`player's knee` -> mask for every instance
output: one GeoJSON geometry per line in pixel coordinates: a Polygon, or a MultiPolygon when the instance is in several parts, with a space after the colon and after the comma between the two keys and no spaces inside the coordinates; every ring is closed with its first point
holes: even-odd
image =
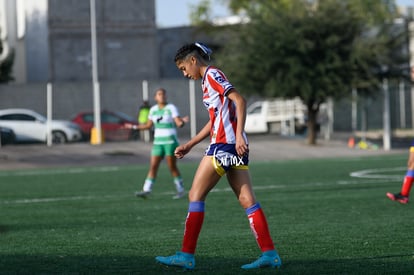
{"type": "Polygon", "coordinates": [[[194,190],[193,188],[189,190],[188,197],[189,201],[204,201],[206,197],[206,194],[203,193],[198,190],[194,190]]]}
{"type": "Polygon", "coordinates": [[[255,202],[255,201],[254,197],[253,197],[249,195],[245,196],[247,195],[240,195],[238,198],[240,204],[243,208],[247,208],[254,204],[255,202]]]}

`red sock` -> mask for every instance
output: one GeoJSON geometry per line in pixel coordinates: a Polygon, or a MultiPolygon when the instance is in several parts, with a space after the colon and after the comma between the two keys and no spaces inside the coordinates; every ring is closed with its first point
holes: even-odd
{"type": "Polygon", "coordinates": [[[259,203],[256,204],[246,209],[246,214],[247,214],[251,229],[262,252],[264,252],[275,249],[269,230],[266,218],[261,208],[259,203]]]}
{"type": "Polygon", "coordinates": [[[414,177],[409,176],[405,176],[403,184],[401,190],[401,195],[406,196],[408,197],[413,183],[414,181],[414,177]]]}
{"type": "Polygon", "coordinates": [[[190,202],[189,207],[188,214],[186,219],[185,228],[182,246],[182,252],[193,254],[195,253],[195,251],[199,234],[200,233],[204,218],[204,202],[190,202]]]}

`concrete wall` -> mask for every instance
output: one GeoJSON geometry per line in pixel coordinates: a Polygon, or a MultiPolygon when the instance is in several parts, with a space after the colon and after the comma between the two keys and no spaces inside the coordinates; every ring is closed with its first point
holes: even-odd
{"type": "MultiPolygon", "coordinates": [[[[121,6],[118,0],[107,0],[105,1],[96,1],[96,20],[97,38],[98,72],[100,81],[117,81],[141,79],[159,79],[159,73],[157,45],[157,33],[155,19],[155,2],[151,0],[123,0],[121,6]]],[[[91,79],[91,53],[90,12],[89,1],[79,0],[66,1],[54,0],[49,0],[49,22],[50,78],[53,82],[80,81],[86,81],[91,79]]]]}

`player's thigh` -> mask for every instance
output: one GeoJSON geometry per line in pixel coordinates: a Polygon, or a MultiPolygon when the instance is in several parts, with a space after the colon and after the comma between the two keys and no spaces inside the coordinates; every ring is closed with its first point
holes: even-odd
{"type": "Polygon", "coordinates": [[[167,164],[168,165],[170,169],[176,169],[176,158],[174,154],[175,150],[178,145],[179,144],[175,143],[173,144],[168,144],[164,146],[165,156],[167,164]]]}
{"type": "Polygon", "coordinates": [[[249,170],[247,169],[241,169],[231,168],[227,173],[227,178],[230,185],[234,193],[238,199],[240,203],[243,208],[247,208],[254,204],[256,200],[252,186],[249,170]]]}
{"type": "Polygon", "coordinates": [[[165,156],[175,156],[175,150],[178,146],[179,144],[176,142],[169,144],[165,144],[164,146],[164,150],[165,156]]]}
{"type": "Polygon", "coordinates": [[[191,189],[189,193],[189,197],[190,201],[204,201],[211,189],[217,184],[221,177],[216,171],[212,161],[212,157],[208,156],[204,156],[201,161],[198,167],[194,177],[191,189]]]}
{"type": "Polygon", "coordinates": [[[159,157],[163,158],[165,155],[165,149],[163,144],[155,144],[152,146],[151,155],[153,157],[159,157]]]}

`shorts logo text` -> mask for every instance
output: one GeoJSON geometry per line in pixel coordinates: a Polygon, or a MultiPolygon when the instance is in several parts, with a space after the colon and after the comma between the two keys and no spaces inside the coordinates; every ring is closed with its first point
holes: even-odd
{"type": "Polygon", "coordinates": [[[238,156],[224,151],[219,151],[215,150],[213,156],[216,160],[217,161],[217,165],[224,167],[231,166],[240,166],[245,165],[242,156],[238,156]]]}

